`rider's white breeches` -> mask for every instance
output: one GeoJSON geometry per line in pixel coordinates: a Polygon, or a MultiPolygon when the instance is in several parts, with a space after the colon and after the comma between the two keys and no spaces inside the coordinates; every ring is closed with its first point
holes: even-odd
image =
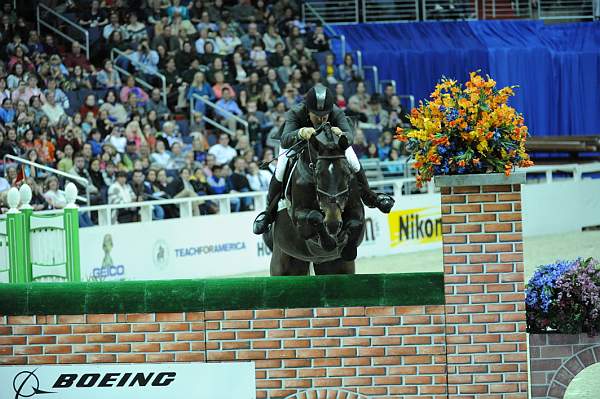
{"type": "MultiPolygon", "coordinates": [[[[283,182],[285,171],[288,161],[289,157],[296,153],[292,150],[288,154],[285,148],[281,148],[280,151],[275,172],[275,177],[279,182],[283,182]]],[[[346,159],[348,160],[350,167],[354,173],[358,172],[361,166],[357,156],[353,149],[350,145],[345,152],[346,159]]]]}

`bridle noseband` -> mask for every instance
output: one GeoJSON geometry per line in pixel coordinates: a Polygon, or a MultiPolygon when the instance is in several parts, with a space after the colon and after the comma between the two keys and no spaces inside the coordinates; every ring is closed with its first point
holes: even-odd
{"type": "MultiPolygon", "coordinates": [[[[319,200],[319,194],[321,194],[327,198],[327,202],[332,203],[338,203],[338,199],[348,193],[349,187],[339,193],[333,194],[320,188],[319,189],[317,176],[316,169],[313,167],[312,169],[314,177],[317,194],[317,200],[319,200]]],[[[345,155],[342,154],[338,155],[321,155],[317,156],[317,161],[322,160],[329,160],[346,159],[345,155]]],[[[310,149],[309,152],[310,155],[310,149]]]]}

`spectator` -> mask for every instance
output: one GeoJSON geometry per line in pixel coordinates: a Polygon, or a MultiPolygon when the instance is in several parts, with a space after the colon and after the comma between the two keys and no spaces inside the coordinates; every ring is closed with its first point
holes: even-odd
{"type": "MultiPolygon", "coordinates": [[[[127,182],[127,173],[122,171],[116,172],[116,181],[108,189],[108,200],[109,204],[126,204],[134,202],[135,198],[135,194],[130,186],[127,182]]],[[[137,208],[120,208],[113,215],[113,222],[116,218],[117,223],[123,223],[134,222],[139,220],[137,208]]]]}
{"type": "Polygon", "coordinates": [[[139,21],[137,13],[135,12],[130,12],[129,17],[129,23],[126,27],[127,33],[131,41],[135,43],[140,43],[143,39],[147,39],[148,37],[145,24],[139,21]]]}
{"type": "Polygon", "coordinates": [[[367,92],[366,87],[364,81],[358,81],[356,88],[356,93],[349,98],[349,103],[356,103],[359,109],[364,111],[367,107],[370,97],[367,92]]]}
{"type": "MultiPolygon", "coordinates": [[[[61,105],[56,103],[54,91],[49,91],[46,97],[46,101],[42,107],[42,110],[48,118],[50,126],[54,126],[58,125],[60,121],[67,117],[65,110],[63,109],[61,105]]],[[[1,118],[1,112],[0,115],[1,118]]]]}
{"type": "Polygon", "coordinates": [[[392,147],[393,137],[392,133],[388,131],[384,131],[380,138],[378,148],[378,153],[380,160],[384,160],[388,158],[392,147]]]}
{"type": "Polygon", "coordinates": [[[103,104],[99,107],[99,113],[106,112],[111,123],[122,125],[126,123],[128,119],[128,114],[125,108],[121,103],[117,102],[117,95],[115,91],[111,89],[106,92],[103,104]]]}
{"type": "Polygon", "coordinates": [[[247,50],[245,51],[250,51],[253,47],[255,43],[262,41],[262,37],[258,31],[257,25],[254,21],[248,24],[247,31],[241,38],[242,46],[247,50]]]}
{"type": "MultiPolygon", "coordinates": [[[[241,157],[237,157],[234,161],[234,168],[233,172],[229,178],[229,185],[231,189],[231,192],[235,192],[242,193],[251,191],[249,183],[246,174],[246,161],[241,157]]],[[[244,197],[232,203],[232,205],[234,212],[245,211],[253,208],[253,201],[251,197],[244,197]]]]}
{"type": "Polygon", "coordinates": [[[90,196],[91,204],[97,205],[101,203],[101,199],[99,187],[96,187],[92,182],[90,174],[86,168],[85,161],[83,154],[79,153],[74,156],[73,166],[68,172],[70,174],[87,180],[87,185],[83,185],[77,181],[74,182],[78,189],[78,192],[83,193],[89,192],[90,196]]]}
{"type": "Polygon", "coordinates": [[[51,209],[62,209],[67,205],[66,198],[64,191],[59,189],[59,185],[58,178],[52,175],[47,178],[45,182],[46,191],[43,196],[51,209]]]}
{"type": "Polygon", "coordinates": [[[4,125],[10,125],[13,123],[15,116],[15,111],[13,108],[13,104],[11,99],[9,98],[5,98],[2,103],[2,107],[0,107],[0,119],[4,125]]]}
{"type": "Polygon", "coordinates": [[[222,96],[222,90],[226,88],[229,90],[231,97],[235,97],[236,95],[235,91],[231,85],[225,82],[223,72],[219,71],[215,74],[215,83],[212,88],[216,99],[220,99],[222,96]]]}
{"type": "Polygon", "coordinates": [[[222,97],[216,104],[218,108],[215,110],[216,114],[224,120],[229,126],[230,130],[235,130],[237,124],[236,120],[224,111],[226,111],[234,115],[239,116],[243,114],[236,101],[231,97],[230,91],[226,86],[222,90],[222,97]]]}
{"type": "Polygon", "coordinates": [[[383,128],[387,128],[389,123],[389,116],[388,112],[381,107],[380,99],[378,95],[374,95],[368,100],[369,107],[366,112],[368,120],[368,123],[380,130],[383,130],[383,128]]]}
{"type": "Polygon", "coordinates": [[[169,161],[167,165],[167,169],[174,170],[179,170],[185,166],[186,164],[185,158],[185,154],[183,153],[182,146],[179,142],[175,142],[171,147],[171,153],[169,161]]]}
{"type": "Polygon", "coordinates": [[[121,90],[120,95],[120,99],[123,103],[127,102],[130,94],[132,94],[135,96],[137,103],[143,106],[149,100],[148,94],[144,90],[139,87],[135,85],[135,78],[131,75],[127,77],[126,84],[121,90]]]}
{"type": "Polygon", "coordinates": [[[109,40],[113,32],[117,31],[120,32],[121,36],[126,39],[128,34],[126,28],[121,25],[119,15],[115,12],[110,13],[109,22],[111,22],[103,27],[102,34],[103,38],[107,41],[109,40]]]}
{"type": "Polygon", "coordinates": [[[154,153],[152,153],[150,158],[152,162],[152,165],[159,168],[164,169],[168,168],[171,162],[171,154],[166,150],[165,143],[161,140],[156,141],[156,149],[154,153]]]}
{"type": "Polygon", "coordinates": [[[249,186],[252,191],[267,191],[271,177],[271,175],[269,172],[259,169],[257,162],[252,161],[248,165],[248,171],[246,175],[247,181],[248,179],[249,186]]]}
{"type": "Polygon", "coordinates": [[[179,14],[183,19],[188,20],[190,16],[189,17],[189,12],[188,8],[180,4],[182,0],[173,0],[172,5],[167,8],[167,13],[168,17],[173,18],[175,14],[179,14]]]}
{"type": "Polygon", "coordinates": [[[63,90],[58,87],[57,79],[52,78],[47,81],[47,88],[44,92],[43,96],[40,96],[40,99],[43,103],[45,100],[45,96],[47,96],[49,91],[54,91],[54,95],[56,103],[60,104],[65,111],[70,109],[70,102],[67,96],[63,90]]]}
{"type": "Polygon", "coordinates": [[[118,71],[113,68],[112,60],[108,59],[104,61],[104,67],[97,73],[96,78],[96,83],[99,88],[106,89],[112,89],[119,90],[122,84],[118,71]]]}
{"type": "Polygon", "coordinates": [[[229,55],[233,53],[235,48],[236,47],[242,44],[240,39],[236,36],[232,34],[228,28],[227,24],[224,22],[219,23],[219,30],[215,39],[215,53],[222,55],[229,55]]]}
{"type": "Polygon", "coordinates": [[[230,139],[228,133],[221,133],[219,136],[219,140],[217,144],[213,145],[209,150],[209,154],[215,155],[215,161],[217,165],[223,165],[229,163],[237,154],[236,150],[229,145],[230,139]]]}
{"type": "Polygon", "coordinates": [[[190,21],[186,19],[182,18],[182,16],[179,12],[175,11],[172,18],[171,25],[172,34],[181,37],[181,33],[185,31],[185,35],[189,36],[193,36],[197,33],[196,29],[190,21]]]}
{"type": "Polygon", "coordinates": [[[100,3],[98,0],[94,0],[91,2],[91,6],[89,10],[84,10],[80,17],[79,22],[80,25],[86,28],[103,28],[108,22],[106,14],[102,8],[100,8],[100,3]]]}
{"type": "Polygon", "coordinates": [[[114,127],[111,132],[110,136],[108,137],[106,142],[112,145],[117,152],[121,154],[125,153],[125,148],[127,144],[127,139],[123,135],[123,127],[114,127]]]}
{"type": "Polygon", "coordinates": [[[68,142],[63,148],[62,152],[59,152],[59,157],[60,159],[57,165],[57,169],[63,172],[69,172],[73,168],[74,162],[73,160],[74,152],[73,146],[68,142]]]}
{"type": "Polygon", "coordinates": [[[91,112],[96,118],[99,112],[99,108],[97,104],[96,98],[94,94],[89,94],[85,97],[84,104],[80,107],[79,112],[81,116],[86,116],[88,112],[91,112]]]}
{"type": "Polygon", "coordinates": [[[151,97],[146,104],[145,107],[146,112],[155,111],[159,119],[167,119],[169,115],[169,110],[162,100],[161,95],[160,89],[154,88],[151,93],[151,97]]]}
{"type": "Polygon", "coordinates": [[[325,64],[320,66],[320,70],[321,74],[330,85],[335,84],[340,80],[340,76],[338,74],[338,70],[334,64],[335,60],[333,53],[327,53],[325,60],[325,64]]]}
{"type": "Polygon", "coordinates": [[[76,66],[80,67],[87,72],[95,72],[94,64],[90,64],[86,57],[86,55],[81,52],[81,48],[80,44],[76,41],[74,41],[71,48],[72,48],[71,52],[66,55],[64,60],[64,64],[68,69],[71,73],[76,66]]]}
{"type": "Polygon", "coordinates": [[[348,53],[344,57],[344,61],[342,65],[339,66],[339,76],[342,81],[347,82],[358,80],[360,77],[359,73],[358,68],[354,63],[352,54],[348,53]]]}
{"type": "Polygon", "coordinates": [[[275,53],[277,45],[280,44],[284,47],[286,46],[284,41],[277,31],[275,26],[269,24],[266,31],[263,35],[262,40],[264,43],[266,51],[270,53],[275,53]]]}
{"type": "Polygon", "coordinates": [[[355,135],[354,140],[352,146],[356,154],[359,159],[367,158],[368,148],[368,144],[364,135],[362,129],[356,128],[355,131],[355,135]]]}
{"type": "Polygon", "coordinates": [[[308,41],[308,46],[309,48],[318,52],[324,52],[329,51],[329,44],[324,32],[323,26],[321,23],[317,23],[315,30],[311,36],[308,41]]]}
{"type": "Polygon", "coordinates": [[[147,39],[143,39],[137,47],[137,51],[132,54],[130,58],[137,72],[141,73],[146,78],[144,79],[153,81],[158,71],[159,56],[157,52],[151,49],[147,39]]]}

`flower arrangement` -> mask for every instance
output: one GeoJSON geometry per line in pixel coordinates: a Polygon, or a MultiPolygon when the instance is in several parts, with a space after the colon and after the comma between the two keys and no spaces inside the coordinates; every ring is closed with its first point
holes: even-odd
{"type": "Polygon", "coordinates": [[[591,335],[597,334],[600,330],[600,263],[596,260],[590,258],[586,260],[579,259],[572,261],[561,261],[540,267],[534,274],[527,284],[526,293],[527,327],[529,332],[540,332],[553,331],[571,334],[586,332],[591,335]]]}
{"type": "Polygon", "coordinates": [[[514,86],[497,89],[496,82],[489,77],[483,78],[476,72],[471,72],[469,81],[463,86],[456,81],[443,77],[428,100],[411,110],[410,119],[412,128],[406,131],[398,126],[395,138],[405,143],[415,160],[414,166],[417,170],[417,185],[421,186],[424,181],[428,181],[435,175],[503,172],[508,176],[515,166],[527,167],[533,165],[525,151],[525,143],[528,132],[523,117],[507,104],[509,97],[514,95],[514,86]]]}

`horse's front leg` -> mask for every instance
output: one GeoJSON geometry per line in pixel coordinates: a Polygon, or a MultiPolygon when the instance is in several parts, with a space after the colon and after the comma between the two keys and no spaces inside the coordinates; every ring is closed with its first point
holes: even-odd
{"type": "Polygon", "coordinates": [[[326,230],[324,224],[324,217],[321,212],[313,209],[300,208],[295,210],[294,216],[295,216],[298,232],[304,240],[317,237],[320,239],[321,245],[326,251],[334,250],[337,244],[334,238],[329,235],[326,230]]]}

